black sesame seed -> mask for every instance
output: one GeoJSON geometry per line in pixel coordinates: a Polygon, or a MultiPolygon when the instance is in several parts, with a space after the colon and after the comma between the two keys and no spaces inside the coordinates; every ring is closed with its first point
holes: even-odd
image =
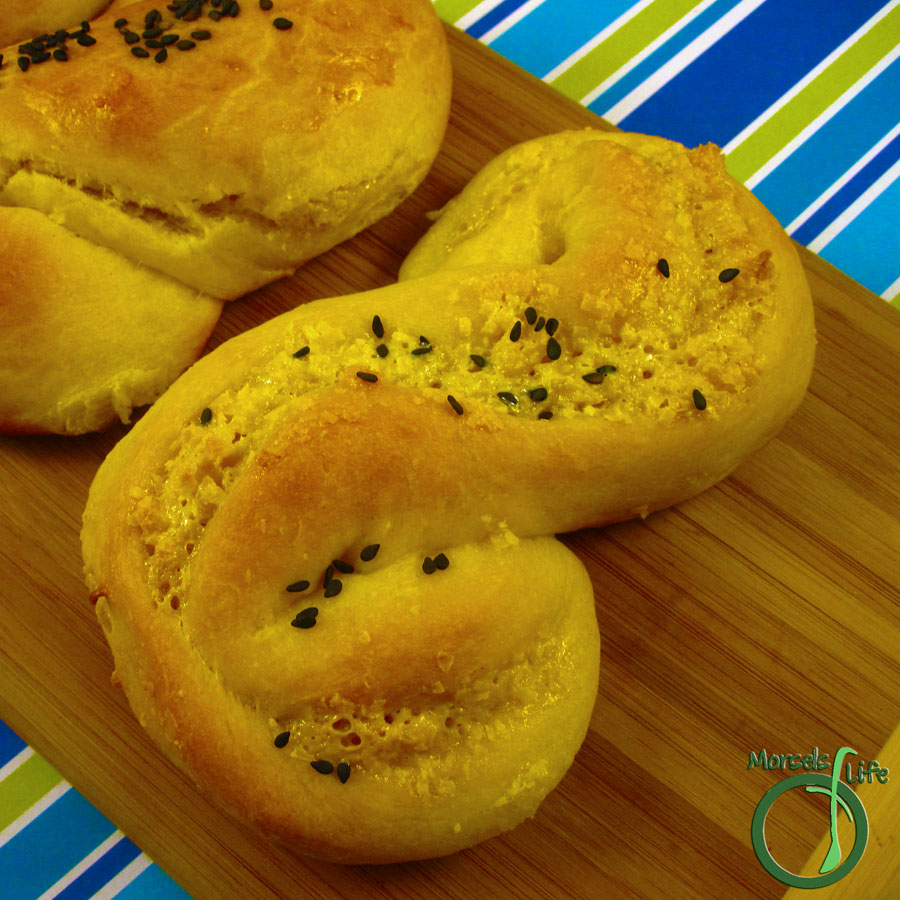
{"type": "Polygon", "coordinates": [[[450,562],[447,556],[443,553],[439,553],[438,555],[434,557],[434,563],[436,568],[441,571],[445,570],[450,566],[450,562]]]}
{"type": "Polygon", "coordinates": [[[516,321],[512,327],[510,332],[509,337],[512,342],[518,341],[521,335],[521,321],[516,321]]]}
{"type": "Polygon", "coordinates": [[[538,419],[545,420],[549,419],[553,417],[553,411],[545,410],[538,414],[538,419]]]}
{"type": "Polygon", "coordinates": [[[617,367],[613,365],[609,364],[604,364],[596,368],[596,372],[603,375],[606,375],[617,372],[617,367]]]}
{"type": "Polygon", "coordinates": [[[213,21],[217,22],[221,19],[222,13],[218,10],[214,9],[208,12],[208,17],[213,21]]]}
{"type": "Polygon", "coordinates": [[[389,353],[389,348],[383,343],[376,346],[376,354],[381,358],[385,358],[389,353]]]}
{"type": "Polygon", "coordinates": [[[692,395],[693,402],[696,408],[701,411],[707,409],[707,402],[700,390],[694,389],[692,395]]]}
{"type": "Polygon", "coordinates": [[[545,319],[542,315],[537,320],[533,329],[537,332],[541,331],[545,326],[545,319]]]}
{"type": "Polygon", "coordinates": [[[426,345],[430,345],[430,340],[426,337],[424,335],[420,335],[419,338],[419,343],[424,346],[426,345]]]}
{"type": "Polygon", "coordinates": [[[332,579],[334,574],[334,564],[329,564],[331,565],[327,566],[323,577],[323,583],[326,587],[332,579]]]}
{"type": "Polygon", "coordinates": [[[182,39],[177,41],[175,45],[178,50],[185,51],[192,49],[196,46],[196,42],[186,39],[182,39]]]}
{"type": "Polygon", "coordinates": [[[54,35],[46,38],[45,43],[45,49],[52,49],[56,47],[61,43],[64,42],[65,38],[61,40],[54,35]]]}
{"type": "Polygon", "coordinates": [[[346,783],[350,776],[351,769],[349,763],[345,762],[340,762],[337,767],[337,775],[341,783],[346,783]]]}
{"type": "Polygon", "coordinates": [[[720,282],[727,283],[731,281],[739,274],[740,270],[736,268],[726,268],[719,273],[718,278],[720,282]]]}
{"type": "Polygon", "coordinates": [[[160,39],[160,43],[164,46],[168,46],[178,41],[180,37],[180,35],[172,33],[162,35],[160,39]]]}
{"type": "Polygon", "coordinates": [[[162,35],[163,31],[161,28],[156,28],[150,27],[145,29],[142,33],[142,37],[146,39],[152,39],[157,38],[162,35]]]}
{"type": "Polygon", "coordinates": [[[541,402],[547,399],[548,393],[547,389],[545,387],[541,386],[536,388],[528,390],[527,392],[530,398],[534,402],[541,402]]]}
{"type": "Polygon", "coordinates": [[[292,593],[297,592],[302,592],[306,590],[310,587],[310,582],[307,580],[301,580],[291,584],[286,587],[287,591],[292,593]]]}
{"type": "Polygon", "coordinates": [[[547,320],[546,325],[546,331],[549,336],[553,336],[556,332],[558,328],[559,324],[557,319],[552,317],[547,320]]]}
{"type": "Polygon", "coordinates": [[[598,371],[584,374],[582,377],[584,381],[590,384],[601,384],[605,381],[606,375],[598,371]]]}
{"type": "Polygon", "coordinates": [[[64,49],[61,48],[54,50],[53,55],[54,58],[59,61],[68,61],[68,55],[64,49]]]}
{"type": "Polygon", "coordinates": [[[301,629],[306,630],[315,626],[319,610],[315,607],[311,607],[303,610],[297,614],[291,623],[292,626],[301,629]]]}
{"type": "MultiPolygon", "coordinates": [[[[202,410],[199,420],[201,425],[206,425],[211,421],[212,415],[212,410],[207,407],[202,410]]],[[[141,48],[135,48],[138,49],[143,49],[141,48]]]]}
{"type": "Polygon", "coordinates": [[[79,34],[76,39],[78,44],[81,46],[91,46],[96,43],[96,39],[89,35],[85,34],[79,34]]]}
{"type": "Polygon", "coordinates": [[[276,29],[281,30],[286,30],[291,28],[294,22],[282,17],[280,17],[273,20],[273,24],[276,29]]]}
{"type": "Polygon", "coordinates": [[[32,55],[31,59],[32,63],[38,64],[46,61],[51,58],[51,52],[43,52],[32,55]]]}
{"type": "Polygon", "coordinates": [[[145,41],[145,46],[150,49],[157,49],[163,46],[161,41],[157,39],[149,39],[145,41]]]}
{"type": "Polygon", "coordinates": [[[273,7],[273,0],[259,0],[259,5],[262,10],[267,11],[271,10],[273,7]]]}
{"type": "Polygon", "coordinates": [[[128,20],[125,18],[118,18],[114,23],[114,27],[117,29],[121,29],[128,24],[128,20]]]}
{"type": "Polygon", "coordinates": [[[151,28],[161,20],[162,16],[158,9],[152,9],[146,13],[144,20],[145,28],[151,28]]]}
{"type": "Polygon", "coordinates": [[[319,773],[325,775],[331,774],[334,770],[333,764],[326,760],[315,760],[310,763],[312,767],[319,773]]]}
{"type": "Polygon", "coordinates": [[[238,17],[240,9],[239,4],[236,0],[230,0],[232,1],[223,8],[223,13],[231,17],[238,17]]]}
{"type": "Polygon", "coordinates": [[[329,598],[336,596],[341,592],[343,585],[341,580],[337,579],[331,579],[325,584],[324,597],[329,598]]]}
{"type": "Polygon", "coordinates": [[[470,358],[475,365],[479,368],[484,368],[487,362],[484,356],[477,354],[470,354],[470,358]]]}
{"type": "Polygon", "coordinates": [[[294,358],[300,358],[304,357],[309,354],[310,350],[310,346],[304,346],[299,349],[292,354],[294,358]]]}
{"type": "Polygon", "coordinates": [[[358,371],[356,374],[358,378],[369,383],[374,383],[378,381],[378,376],[374,373],[362,371],[358,371]]]}
{"type": "Polygon", "coordinates": [[[510,392],[504,392],[499,392],[497,395],[499,399],[511,406],[516,406],[518,403],[517,397],[510,392]]]}
{"type": "Polygon", "coordinates": [[[123,33],[124,41],[129,44],[133,44],[138,43],[141,39],[139,34],[133,31],[128,30],[123,33]]]}
{"type": "Polygon", "coordinates": [[[360,553],[360,559],[365,562],[371,561],[376,555],[380,548],[380,544],[374,544],[364,547],[360,553]]]}
{"type": "Polygon", "coordinates": [[[384,329],[383,324],[379,316],[375,315],[372,320],[371,329],[373,333],[377,338],[382,339],[384,336],[384,329]]]}
{"type": "Polygon", "coordinates": [[[354,566],[350,563],[341,560],[335,559],[332,564],[336,570],[344,574],[349,574],[354,572],[354,566]]]}
{"type": "Polygon", "coordinates": [[[427,575],[433,574],[436,570],[435,560],[430,557],[426,556],[422,564],[422,568],[423,572],[427,575]]]}
{"type": "Polygon", "coordinates": [[[164,62],[167,58],[167,51],[165,48],[161,48],[154,56],[155,62],[160,63],[164,62]]]}
{"type": "Polygon", "coordinates": [[[537,311],[532,307],[530,306],[525,309],[525,316],[526,320],[530,325],[534,325],[537,319],[537,311]]]}
{"type": "Polygon", "coordinates": [[[423,346],[415,348],[411,351],[412,355],[424,355],[428,353],[432,352],[433,348],[430,346],[423,346]]]}
{"type": "Polygon", "coordinates": [[[660,258],[657,263],[657,268],[660,273],[666,278],[670,278],[670,271],[668,261],[664,258],[660,258]]]}
{"type": "Polygon", "coordinates": [[[3,55],[4,54],[0,53],[0,67],[2,67],[3,59],[3,55]]]}
{"type": "Polygon", "coordinates": [[[547,343],[546,352],[547,356],[552,360],[556,360],[560,358],[561,352],[561,348],[559,343],[554,337],[550,337],[547,343]]]}
{"type": "Polygon", "coordinates": [[[25,56],[19,56],[17,60],[20,69],[24,72],[29,68],[30,63],[30,59],[25,56]]]}
{"type": "Polygon", "coordinates": [[[288,742],[290,737],[290,733],[288,730],[277,735],[274,740],[274,746],[280,749],[286,746],[288,742]]]}
{"type": "Polygon", "coordinates": [[[456,398],[452,395],[448,395],[447,398],[448,402],[454,411],[458,415],[463,415],[464,411],[463,407],[456,398]]]}

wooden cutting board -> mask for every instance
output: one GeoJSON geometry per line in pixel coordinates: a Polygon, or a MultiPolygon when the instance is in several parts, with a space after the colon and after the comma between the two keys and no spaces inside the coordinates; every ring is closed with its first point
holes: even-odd
{"type": "MultiPolygon", "coordinates": [[[[566,536],[593,578],[604,647],[599,695],[589,735],[568,775],[531,820],[509,834],[447,859],[386,867],[341,867],[302,860],[249,834],[213,808],[156,751],[132,718],[122,694],[110,685],[111,659],[81,580],[80,517],[93,473],[125,428],[82,438],[0,438],[0,715],[196,898],[575,898],[780,898],[786,887],[763,870],[751,847],[751,816],[766,790],[790,773],[748,769],[749,753],[833,753],[843,745],[900,773],[900,745],[879,753],[900,720],[900,592],[897,587],[900,531],[900,318],[895,310],[808,252],[802,252],[816,302],[819,355],[807,399],[781,434],[723,483],[692,501],[644,520],[566,536]]],[[[610,127],[459,32],[449,30],[456,74],[454,106],[446,143],[425,185],[388,219],[285,280],[228,307],[212,345],[301,302],[390,283],[408,249],[428,225],[423,213],[449,200],[488,159],[515,142],[568,127],[610,127]]],[[[771,811],[765,834],[774,859],[798,873],[828,827],[827,801],[795,789],[771,811]]],[[[900,896],[897,889],[868,888],[885,869],[887,838],[898,825],[900,803],[873,800],[887,786],[871,785],[870,843],[858,866],[841,882],[848,897],[900,896]]]]}

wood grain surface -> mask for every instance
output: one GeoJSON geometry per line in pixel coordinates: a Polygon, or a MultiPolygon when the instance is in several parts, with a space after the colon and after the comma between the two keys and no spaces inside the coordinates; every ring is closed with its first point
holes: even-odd
{"type": "MultiPolygon", "coordinates": [[[[900,314],[813,255],[802,252],[816,304],[819,339],[816,368],[807,398],[781,434],[724,482],[694,500],[646,519],[564,537],[591,571],[604,644],[599,694],[590,732],[572,768],[533,819],[503,837],[447,859],[387,867],[342,867],[310,862],[260,840],[214,809],[155,750],[110,682],[111,658],[81,580],[80,516],[94,471],[125,428],[81,438],[4,438],[0,448],[0,715],[196,898],[503,898],[775,898],[786,892],[758,863],[749,840],[752,814],[765,791],[788,773],[748,769],[749,752],[831,754],[846,745],[900,774],[900,745],[883,746],[900,721],[900,597],[897,584],[900,528],[900,314]]],[[[408,249],[427,226],[424,212],[441,206],[491,157],[514,142],[569,127],[608,125],[451,28],[456,93],[446,143],[426,184],[397,211],[375,227],[284,280],[228,307],[212,344],[305,301],[390,283],[408,249]]],[[[769,814],[766,836],[774,858],[799,873],[829,825],[825,799],[793,790],[769,814]]],[[[898,828],[900,804],[876,801],[878,784],[867,787],[871,847],[844,881],[842,897],[874,899],[900,896],[896,880],[886,886],[879,849],[898,828]]]]}

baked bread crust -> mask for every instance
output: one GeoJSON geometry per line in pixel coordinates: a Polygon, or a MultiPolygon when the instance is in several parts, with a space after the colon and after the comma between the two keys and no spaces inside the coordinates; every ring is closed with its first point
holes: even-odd
{"type": "MultiPolygon", "coordinates": [[[[439,149],[449,113],[451,75],[444,31],[428,0],[340,0],[280,0],[271,13],[247,3],[235,19],[201,0],[199,19],[176,18],[177,3],[116,3],[89,25],[88,46],[71,37],[65,43],[66,64],[50,58],[21,70],[10,47],[0,74],[0,206],[27,209],[32,216],[0,216],[0,228],[25,228],[0,240],[2,263],[23,266],[0,287],[0,313],[11,330],[0,338],[14,353],[15,364],[0,369],[0,430],[79,432],[102,428],[158,395],[172,378],[199,355],[214,323],[215,300],[232,299],[283,275],[386,215],[420,184],[439,149]],[[66,279],[48,289],[20,250],[26,236],[40,258],[59,258],[55,235],[71,250],[66,279]],[[110,278],[93,278],[94,271],[108,271],[112,259],[129,287],[121,293],[110,278]],[[157,38],[143,38],[147,14],[160,13],[157,38]],[[53,329],[79,336],[65,348],[53,344],[53,329]],[[154,306],[160,311],[155,331],[138,328],[154,306]],[[60,379],[53,358],[69,363],[70,380],[60,379]],[[142,293],[137,320],[131,300],[139,279],[142,293]],[[197,310],[183,311],[188,297],[202,295],[197,310]],[[146,42],[180,37],[160,50],[146,42]],[[275,18],[291,20],[290,29],[274,28],[275,18]],[[26,310],[40,311],[33,328],[26,310]]],[[[37,5],[46,17],[57,7],[37,5]]]]}
{"type": "Polygon", "coordinates": [[[71,28],[95,17],[110,6],[110,0],[4,0],[3,17],[0,21],[0,48],[27,41],[34,37],[48,32],[52,33],[61,28],[71,28]]]}
{"type": "Polygon", "coordinates": [[[495,834],[530,815],[568,767],[586,732],[597,685],[600,641],[584,566],[551,535],[641,515],[690,497],[723,477],[776,432],[803,397],[813,361],[814,337],[809,290],[792,243],[750,193],[727,176],[716,148],[685,149],[662,139],[587,131],[548,136],[511,149],[487,166],[447,209],[408,259],[397,285],[302,307],[227,342],[184,374],[107,458],[92,487],[82,530],[86,575],[121,683],[139,720],[170,757],[226,808],[305,853],[339,861],[382,862],[446,854],[495,834]],[[347,784],[310,767],[317,760],[351,765],[347,784]],[[450,566],[424,572],[443,553],[450,566]]]}

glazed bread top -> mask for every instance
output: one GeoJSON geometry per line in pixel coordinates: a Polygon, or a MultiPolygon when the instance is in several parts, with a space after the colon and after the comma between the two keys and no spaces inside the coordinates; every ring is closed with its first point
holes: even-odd
{"type": "Polygon", "coordinates": [[[222,345],[179,379],[105,461],[92,487],[83,532],[86,573],[122,684],[140,720],[172,756],[229,808],[308,852],[340,860],[381,861],[447,853],[509,827],[532,811],[566,768],[583,736],[596,683],[596,632],[584,570],[549,535],[640,515],[686,499],[725,476],[778,430],[803,397],[813,361],[814,338],[810,294],[796,253],[779,225],[747,191],[727,176],[716,148],[689,150],[659,138],[583,131],[544,137],[510,149],[486,167],[448,208],[409,257],[397,285],[301,307],[222,345]],[[312,762],[351,765],[353,793],[310,772],[312,762]]]}
{"type": "MultiPolygon", "coordinates": [[[[54,32],[61,28],[68,29],[80,25],[83,21],[91,19],[107,8],[110,4],[109,0],[4,0],[2,19],[0,19],[0,48],[27,41],[36,36],[54,32]]],[[[12,54],[4,51],[4,56],[9,64],[13,64],[12,54]]]]}
{"type": "Polygon", "coordinates": [[[204,0],[118,4],[90,24],[90,47],[68,40],[66,64],[51,59],[22,72],[10,57],[0,71],[0,203],[37,208],[80,235],[215,296],[229,299],[283,274],[386,214],[417,186],[433,160],[443,135],[449,108],[450,72],[444,32],[428,0],[388,0],[375,4],[359,0],[279,0],[271,12],[246,3],[234,18],[204,0]]]}

